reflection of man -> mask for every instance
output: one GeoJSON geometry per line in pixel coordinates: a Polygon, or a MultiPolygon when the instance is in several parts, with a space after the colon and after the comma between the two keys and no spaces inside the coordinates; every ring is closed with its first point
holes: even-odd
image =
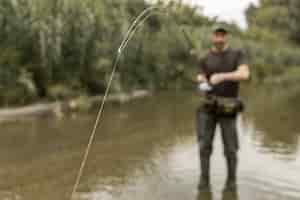
{"type": "Polygon", "coordinates": [[[237,191],[231,191],[233,192],[229,191],[231,192],[226,191],[224,192],[223,192],[222,196],[222,200],[239,200],[239,197],[237,191]]]}
{"type": "Polygon", "coordinates": [[[228,47],[227,40],[228,31],[223,27],[219,27],[213,30],[212,39],[213,47],[207,55],[203,58],[201,60],[199,67],[200,71],[197,77],[198,82],[200,83],[212,86],[210,90],[205,91],[206,102],[198,109],[196,118],[197,124],[197,132],[200,151],[201,175],[199,185],[198,184],[199,190],[209,189],[210,185],[210,178],[209,174],[210,162],[210,158],[212,151],[212,144],[215,133],[216,125],[220,124],[224,148],[224,152],[227,163],[227,179],[225,187],[225,190],[231,190],[236,188],[237,153],[239,144],[236,126],[237,113],[240,111],[241,103],[238,99],[239,87],[239,82],[241,81],[248,80],[250,76],[249,68],[246,62],[245,57],[242,51],[233,49],[228,47]]]}
{"type": "MultiPolygon", "coordinates": [[[[224,191],[222,195],[222,200],[239,200],[238,194],[237,191],[233,190],[235,191],[224,191]]],[[[206,192],[202,192],[198,193],[197,198],[196,200],[213,200],[213,196],[211,192],[209,191],[204,191],[206,192]]]]}

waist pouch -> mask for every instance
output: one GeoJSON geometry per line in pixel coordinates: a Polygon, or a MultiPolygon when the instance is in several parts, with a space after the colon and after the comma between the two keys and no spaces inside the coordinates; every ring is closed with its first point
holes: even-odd
{"type": "Polygon", "coordinates": [[[226,115],[235,115],[239,113],[244,111],[245,107],[243,103],[240,99],[236,98],[232,98],[216,97],[208,97],[201,103],[203,103],[202,106],[206,111],[213,112],[217,114],[226,115]]]}
{"type": "Polygon", "coordinates": [[[216,101],[216,113],[220,114],[231,115],[237,114],[244,111],[245,107],[243,103],[240,99],[234,98],[217,98],[216,101]]]}

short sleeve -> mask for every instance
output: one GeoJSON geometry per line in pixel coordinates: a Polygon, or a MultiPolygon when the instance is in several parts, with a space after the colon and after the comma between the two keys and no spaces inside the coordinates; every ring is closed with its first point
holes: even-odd
{"type": "Polygon", "coordinates": [[[248,60],[245,52],[241,50],[239,52],[238,50],[237,62],[237,66],[244,65],[248,65],[248,60]]]}

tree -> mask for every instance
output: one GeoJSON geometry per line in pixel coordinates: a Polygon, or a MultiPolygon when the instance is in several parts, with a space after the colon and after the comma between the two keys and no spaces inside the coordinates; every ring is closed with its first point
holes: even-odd
{"type": "Polygon", "coordinates": [[[251,29],[257,27],[260,29],[267,29],[271,33],[276,34],[289,40],[290,39],[299,43],[300,45],[300,11],[299,13],[300,7],[300,2],[297,0],[261,0],[259,6],[250,5],[246,13],[248,22],[251,29]]]}

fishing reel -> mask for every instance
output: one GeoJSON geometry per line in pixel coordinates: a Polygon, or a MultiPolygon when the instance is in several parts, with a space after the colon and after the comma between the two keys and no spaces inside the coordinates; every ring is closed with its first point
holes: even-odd
{"type": "Polygon", "coordinates": [[[200,93],[204,93],[211,92],[213,90],[213,86],[207,82],[203,82],[198,84],[198,88],[197,88],[200,93]]]}

